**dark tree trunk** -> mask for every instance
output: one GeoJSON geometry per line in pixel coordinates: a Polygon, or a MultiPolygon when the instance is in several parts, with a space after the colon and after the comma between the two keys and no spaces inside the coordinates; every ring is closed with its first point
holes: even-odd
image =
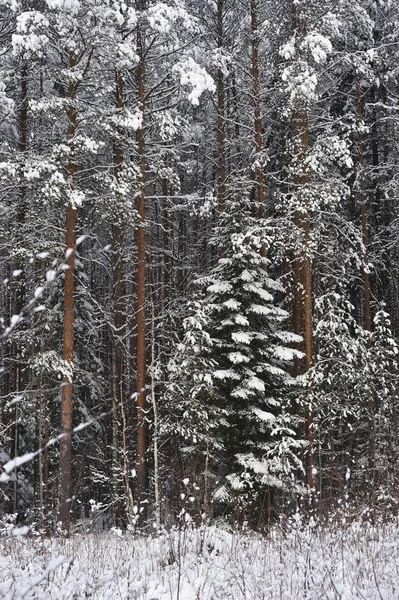
{"type": "MultiPolygon", "coordinates": [[[[131,496],[130,492],[129,475],[130,469],[128,465],[129,461],[127,443],[130,430],[128,426],[127,409],[125,395],[125,347],[126,317],[125,284],[123,258],[124,234],[124,229],[121,216],[117,213],[115,221],[112,225],[112,290],[113,312],[112,390],[113,400],[113,480],[114,496],[120,500],[115,504],[114,524],[119,524],[124,517],[124,509],[122,500],[125,496],[126,504],[130,506],[129,500],[131,496]],[[119,476],[120,470],[123,474],[124,496],[120,487],[119,476]]],[[[115,179],[118,183],[123,167],[124,156],[120,140],[115,140],[113,147],[113,167],[115,179]]],[[[124,91],[123,78],[121,73],[117,68],[116,73],[116,108],[120,110],[124,109],[124,91]]]]}
{"type": "MultiPolygon", "coordinates": [[[[218,150],[218,214],[223,213],[225,208],[225,192],[226,170],[225,132],[225,86],[223,70],[219,67],[217,74],[217,108],[218,115],[217,124],[218,130],[217,134],[218,150]]],[[[219,51],[223,50],[224,36],[224,0],[217,0],[217,46],[219,51]]]]}
{"type": "MultiPolygon", "coordinates": [[[[371,332],[372,323],[371,314],[371,290],[368,253],[369,249],[368,220],[368,211],[366,189],[364,140],[362,133],[360,131],[358,139],[358,158],[359,180],[360,199],[361,209],[361,222],[362,240],[364,251],[363,283],[364,297],[364,327],[366,331],[371,332]]],[[[370,480],[369,487],[369,491],[371,508],[374,512],[375,506],[375,497],[377,472],[376,471],[376,432],[374,391],[373,390],[374,386],[370,382],[367,392],[366,407],[368,418],[369,440],[368,446],[369,476],[370,480]]],[[[360,125],[363,119],[363,115],[361,90],[358,82],[356,90],[357,116],[360,125]]]]}
{"type": "MultiPolygon", "coordinates": [[[[27,152],[28,146],[28,73],[27,64],[23,63],[20,74],[20,101],[18,115],[18,150],[23,155],[27,152]]],[[[11,349],[11,355],[14,360],[10,362],[10,370],[12,367],[13,375],[9,380],[12,384],[12,391],[18,394],[24,389],[24,363],[26,359],[23,355],[23,351],[20,342],[13,342],[11,349]]],[[[18,247],[23,247],[24,243],[26,215],[26,188],[23,182],[19,190],[16,221],[16,242],[18,247]]],[[[13,314],[21,314],[26,298],[24,264],[21,260],[17,260],[15,267],[19,273],[15,280],[15,296],[13,300],[13,314]]],[[[15,458],[19,453],[19,413],[18,404],[15,404],[12,416],[11,443],[11,457],[15,458]]],[[[15,469],[13,511],[18,513],[18,469],[15,469]]],[[[18,325],[20,329],[24,327],[23,322],[18,325]]]]}
{"type": "MultiPolygon", "coordinates": [[[[142,112],[142,126],[137,130],[138,160],[140,172],[139,188],[136,203],[139,221],[136,230],[137,264],[136,285],[137,303],[136,320],[137,342],[137,395],[136,399],[137,415],[137,498],[141,513],[141,522],[145,523],[147,514],[147,474],[146,461],[147,443],[146,408],[146,344],[145,311],[146,269],[145,211],[145,155],[146,151],[145,142],[145,52],[143,34],[139,26],[137,45],[140,62],[137,68],[137,81],[139,106],[142,112]]],[[[138,2],[140,10],[146,9],[146,0],[138,2]]]]}
{"type": "MultiPolygon", "coordinates": [[[[364,141],[362,132],[358,138],[358,154],[359,176],[360,199],[361,209],[361,218],[362,240],[364,248],[364,266],[363,273],[364,295],[364,326],[367,331],[371,331],[371,292],[368,255],[369,240],[368,231],[367,205],[365,173],[364,141]]],[[[360,87],[358,83],[357,88],[357,113],[359,124],[362,120],[362,104],[360,87]]]]}
{"type": "MultiPolygon", "coordinates": [[[[257,0],[251,0],[251,18],[252,40],[252,74],[253,92],[254,114],[255,136],[256,151],[257,155],[257,160],[261,161],[262,149],[262,126],[261,109],[260,92],[259,69],[259,39],[257,9],[257,0]]],[[[265,215],[265,199],[264,176],[264,169],[262,163],[260,163],[256,169],[257,186],[259,209],[259,217],[262,219],[265,215]]],[[[262,246],[262,255],[265,256],[266,249],[262,246]]]]}

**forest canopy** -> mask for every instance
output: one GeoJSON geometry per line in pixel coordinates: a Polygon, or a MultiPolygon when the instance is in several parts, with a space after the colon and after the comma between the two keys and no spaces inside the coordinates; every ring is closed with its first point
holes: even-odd
{"type": "Polygon", "coordinates": [[[174,523],[184,511],[198,522],[220,519],[261,529],[300,506],[325,515],[345,501],[357,515],[383,513],[397,509],[399,277],[398,249],[399,5],[389,0],[128,0],[1,0],[0,11],[0,455],[3,467],[0,477],[0,514],[56,532],[95,515],[107,527],[174,523]]]}

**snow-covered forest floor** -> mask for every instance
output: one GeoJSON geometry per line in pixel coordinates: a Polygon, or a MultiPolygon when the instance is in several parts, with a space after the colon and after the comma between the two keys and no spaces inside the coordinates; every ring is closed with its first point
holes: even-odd
{"type": "Polygon", "coordinates": [[[92,598],[100,599],[159,600],[253,600],[279,599],[306,600],[396,600],[399,596],[399,527],[393,523],[373,527],[369,524],[358,522],[321,528],[293,520],[288,528],[276,527],[267,538],[250,533],[233,532],[213,527],[189,528],[141,538],[115,533],[96,535],[74,536],[69,539],[49,539],[32,536],[5,536],[1,538],[0,581],[0,597],[7,599],[21,598],[65,600],[92,598]]]}

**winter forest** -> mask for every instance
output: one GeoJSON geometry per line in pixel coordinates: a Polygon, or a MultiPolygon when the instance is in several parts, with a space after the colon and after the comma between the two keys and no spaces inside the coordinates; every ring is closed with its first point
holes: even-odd
{"type": "Polygon", "coordinates": [[[196,526],[247,527],[251,532],[266,533],[282,518],[327,519],[344,511],[347,519],[371,523],[397,515],[399,497],[399,227],[399,3],[390,0],[88,0],[0,0],[0,520],[3,526],[34,526],[49,535],[87,530],[152,531],[189,521],[196,526]]]}

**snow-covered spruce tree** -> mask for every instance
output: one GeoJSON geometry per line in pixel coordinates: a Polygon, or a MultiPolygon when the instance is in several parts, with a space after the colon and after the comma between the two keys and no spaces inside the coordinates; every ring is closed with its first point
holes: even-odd
{"type": "Polygon", "coordinates": [[[363,376],[365,364],[366,334],[354,317],[354,308],[347,298],[347,291],[339,284],[336,289],[321,296],[316,300],[316,312],[318,319],[315,329],[316,360],[312,372],[313,391],[317,399],[317,409],[315,417],[315,441],[316,445],[319,498],[322,507],[331,508],[333,501],[342,500],[345,493],[344,488],[348,487],[347,474],[353,470],[350,450],[355,447],[363,412],[363,405],[357,391],[364,381],[363,376]]]}
{"type": "MultiPolygon", "coordinates": [[[[195,315],[186,322],[185,341],[178,351],[188,357],[179,365],[175,359],[169,396],[174,402],[175,434],[179,436],[181,447],[205,458],[200,475],[206,477],[213,500],[221,506],[229,505],[232,511],[237,501],[247,509],[261,508],[265,501],[265,495],[272,490],[298,490],[296,476],[303,471],[299,454],[304,445],[297,437],[299,419],[293,413],[290,401],[295,381],[287,372],[295,356],[302,356],[298,351],[288,348],[287,344],[298,341],[298,337],[283,330],[282,324],[288,314],[276,305],[273,294],[283,292],[280,284],[268,275],[269,260],[260,254],[261,245],[269,246],[272,232],[272,225],[251,216],[250,202],[246,198],[228,202],[220,221],[216,243],[223,249],[223,254],[209,275],[199,281],[207,289],[204,298],[200,301],[195,315]]],[[[252,515],[253,522],[261,517],[256,510],[252,515]]]]}
{"type": "Polygon", "coordinates": [[[172,485],[171,481],[173,477],[169,471],[162,473],[162,478],[165,482],[164,486],[169,498],[169,511],[176,512],[176,502],[173,498],[173,488],[178,489],[179,482],[187,476],[196,489],[196,509],[210,516],[210,494],[215,485],[214,480],[214,471],[210,469],[223,445],[216,432],[216,424],[227,415],[218,396],[218,388],[214,386],[212,375],[219,365],[212,356],[213,350],[213,341],[209,332],[209,307],[203,299],[188,303],[185,312],[188,316],[183,321],[184,333],[181,342],[177,345],[173,356],[168,365],[169,379],[164,400],[160,407],[163,418],[160,434],[162,439],[171,441],[169,453],[173,455],[173,463],[183,465],[177,476],[179,480],[172,485]]]}
{"type": "Polygon", "coordinates": [[[374,326],[365,355],[366,361],[364,376],[364,385],[361,395],[369,424],[370,437],[367,442],[368,465],[366,482],[373,509],[379,505],[389,508],[397,507],[396,487],[398,474],[397,465],[398,452],[397,445],[398,423],[398,386],[399,380],[398,357],[399,352],[398,347],[392,335],[390,318],[383,305],[374,318],[373,322],[374,326]]]}
{"type": "Polygon", "coordinates": [[[321,501],[326,508],[346,494],[348,499],[354,507],[360,503],[364,509],[366,500],[370,508],[394,506],[396,501],[394,491],[397,478],[396,462],[397,456],[397,397],[398,369],[397,362],[398,348],[392,336],[389,315],[381,308],[374,319],[374,328],[371,334],[362,328],[354,318],[354,306],[346,299],[347,295],[342,287],[317,299],[316,306],[319,317],[315,332],[317,351],[317,361],[312,371],[314,391],[317,396],[316,434],[319,462],[319,489],[321,501]]]}

